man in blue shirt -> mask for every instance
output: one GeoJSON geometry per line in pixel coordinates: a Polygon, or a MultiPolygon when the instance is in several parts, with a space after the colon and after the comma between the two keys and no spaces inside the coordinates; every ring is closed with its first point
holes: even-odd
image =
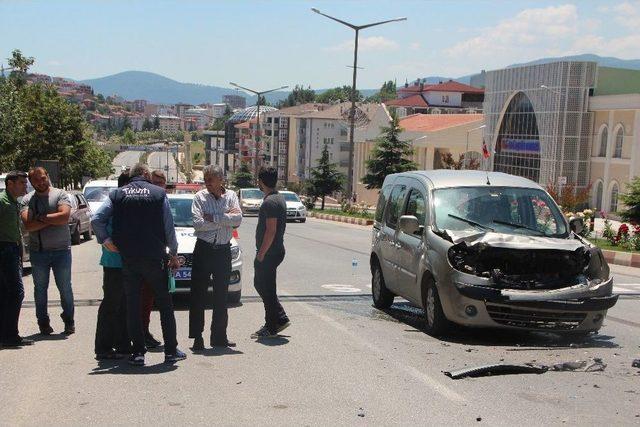
{"type": "Polygon", "coordinates": [[[124,286],[127,304],[127,321],[129,336],[133,344],[132,354],[129,359],[129,363],[135,365],[144,365],[145,343],[140,306],[142,281],[150,283],[154,292],[155,302],[160,312],[161,324],[165,346],[165,363],[186,359],[186,354],[177,348],[176,325],[171,296],[168,291],[168,281],[169,269],[176,269],[180,266],[177,256],[177,243],[172,215],[165,191],[161,188],[150,183],[150,171],[146,164],[136,164],[130,171],[130,183],[112,192],[107,200],[96,213],[92,221],[92,225],[98,241],[112,252],[119,252],[122,257],[124,286]],[[107,231],[108,222],[112,217],[113,231],[110,237],[107,231]]]}

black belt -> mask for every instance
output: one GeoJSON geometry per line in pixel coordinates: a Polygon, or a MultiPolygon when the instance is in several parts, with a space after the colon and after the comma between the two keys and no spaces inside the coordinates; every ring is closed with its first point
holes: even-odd
{"type": "Polygon", "coordinates": [[[200,242],[205,245],[209,248],[215,250],[223,249],[225,248],[229,248],[231,245],[231,243],[221,244],[216,244],[210,243],[202,239],[198,238],[197,241],[200,242]]]}

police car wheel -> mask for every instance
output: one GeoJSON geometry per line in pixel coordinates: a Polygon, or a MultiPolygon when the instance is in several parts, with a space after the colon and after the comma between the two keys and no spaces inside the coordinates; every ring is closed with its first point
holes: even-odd
{"type": "Polygon", "coordinates": [[[240,302],[241,298],[241,291],[236,291],[238,292],[229,292],[228,295],[227,299],[228,303],[236,304],[240,302]]]}

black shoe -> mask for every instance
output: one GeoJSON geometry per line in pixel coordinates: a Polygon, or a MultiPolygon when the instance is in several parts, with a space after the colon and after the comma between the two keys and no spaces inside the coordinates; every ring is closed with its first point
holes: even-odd
{"type": "Polygon", "coordinates": [[[145,363],[145,358],[144,354],[140,353],[135,353],[130,355],[128,359],[128,363],[131,365],[138,366],[143,366],[145,363]]]}
{"type": "Polygon", "coordinates": [[[5,348],[16,348],[24,346],[29,346],[34,344],[34,341],[29,339],[23,338],[19,336],[15,338],[14,339],[2,341],[0,345],[1,346],[5,348]]]}
{"type": "Polygon", "coordinates": [[[192,350],[197,351],[201,351],[205,349],[204,345],[204,341],[202,337],[203,336],[198,336],[196,337],[195,337],[193,345],[192,350]]]}
{"type": "Polygon", "coordinates": [[[277,337],[277,332],[270,331],[267,327],[266,325],[251,335],[252,340],[253,339],[268,338],[272,338],[277,337]]]}
{"type": "Polygon", "coordinates": [[[161,342],[155,339],[155,338],[148,330],[145,335],[145,346],[148,348],[156,348],[161,345],[161,342]]]}
{"type": "Polygon", "coordinates": [[[120,359],[124,356],[123,355],[118,353],[112,349],[106,352],[96,353],[95,358],[97,360],[115,360],[120,359]]]}
{"type": "Polygon", "coordinates": [[[65,328],[63,332],[66,335],[70,335],[75,333],[75,324],[72,322],[65,322],[65,328]]]}
{"type": "Polygon", "coordinates": [[[276,329],[276,333],[280,333],[291,325],[291,323],[288,319],[280,323],[276,329]]]}
{"type": "Polygon", "coordinates": [[[50,335],[54,332],[51,326],[50,325],[49,321],[45,321],[47,322],[38,323],[41,335],[50,335]]]}
{"type": "Polygon", "coordinates": [[[165,363],[173,363],[177,361],[183,360],[187,358],[187,356],[185,353],[178,349],[176,349],[174,353],[170,354],[165,354],[165,363]]]}
{"type": "Polygon", "coordinates": [[[228,340],[222,341],[217,341],[211,340],[210,345],[211,343],[211,347],[230,347],[228,348],[236,347],[236,343],[228,340]]]}

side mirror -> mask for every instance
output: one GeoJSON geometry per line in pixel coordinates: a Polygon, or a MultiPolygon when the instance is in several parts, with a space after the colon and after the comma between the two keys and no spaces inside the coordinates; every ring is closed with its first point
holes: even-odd
{"type": "Polygon", "coordinates": [[[576,234],[579,234],[583,232],[584,228],[584,223],[582,218],[575,217],[577,218],[572,218],[569,222],[569,226],[571,230],[572,231],[576,234]]]}
{"type": "Polygon", "coordinates": [[[399,226],[401,231],[407,234],[413,235],[420,230],[420,225],[418,220],[415,216],[409,215],[405,215],[400,217],[399,222],[399,226]]]}

